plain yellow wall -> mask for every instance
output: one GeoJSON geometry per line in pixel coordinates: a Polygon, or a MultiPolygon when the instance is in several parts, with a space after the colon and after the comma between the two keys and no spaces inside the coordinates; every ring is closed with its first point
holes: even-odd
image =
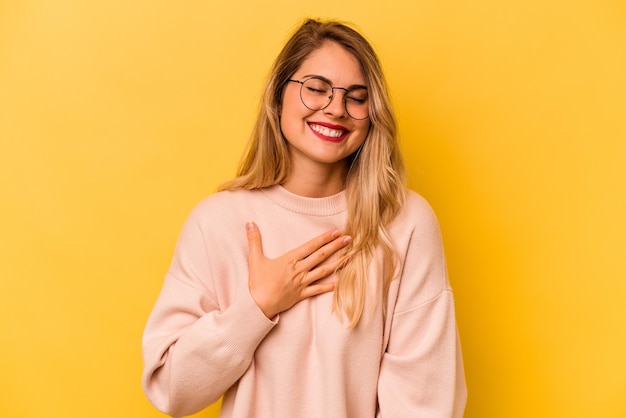
{"type": "MultiPolygon", "coordinates": [[[[383,59],[397,111],[412,187],[427,197],[440,216],[464,349],[469,395],[466,418],[557,417],[626,417],[626,216],[626,8],[623,0],[356,1],[276,2],[7,0],[0,2],[0,319],[0,417],[63,418],[159,417],[140,391],[140,336],[168,265],[179,229],[192,206],[233,173],[252,124],[262,84],[270,64],[290,31],[306,16],[338,18],[356,23],[371,40],[383,59]]],[[[217,406],[196,416],[217,417],[217,406]]]]}

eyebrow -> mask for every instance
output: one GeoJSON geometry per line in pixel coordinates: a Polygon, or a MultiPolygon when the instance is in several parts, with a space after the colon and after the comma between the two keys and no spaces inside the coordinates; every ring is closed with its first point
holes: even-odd
{"type": "MultiPolygon", "coordinates": [[[[322,80],[334,87],[337,87],[327,78],[317,74],[308,74],[301,76],[305,79],[312,78],[317,78],[322,80]]],[[[359,84],[354,84],[344,88],[348,90],[358,89],[360,88],[367,89],[367,86],[359,84]]]]}

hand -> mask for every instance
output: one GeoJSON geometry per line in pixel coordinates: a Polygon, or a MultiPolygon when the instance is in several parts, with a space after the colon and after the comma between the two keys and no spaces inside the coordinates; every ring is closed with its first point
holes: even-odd
{"type": "Polygon", "coordinates": [[[351,241],[351,237],[340,234],[338,230],[329,231],[315,238],[275,259],[265,257],[262,247],[261,236],[256,224],[249,222],[246,226],[249,250],[248,262],[249,268],[249,288],[252,296],[259,307],[268,318],[272,318],[279,313],[287,310],[300,301],[304,299],[335,290],[336,282],[316,283],[321,279],[327,277],[340,268],[340,260],[336,259],[321,266],[319,265],[345,246],[351,241]]]}

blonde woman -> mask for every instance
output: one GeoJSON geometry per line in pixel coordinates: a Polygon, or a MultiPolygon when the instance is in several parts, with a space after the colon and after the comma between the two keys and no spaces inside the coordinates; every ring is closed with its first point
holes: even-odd
{"type": "Polygon", "coordinates": [[[428,203],[405,186],[403,166],[396,138],[396,126],[378,59],[367,40],[344,23],[307,20],[291,37],[275,61],[265,92],[256,125],[237,177],[199,204],[192,212],[182,230],[163,288],[146,327],[143,340],[145,393],[158,409],[175,417],[193,414],[223,397],[221,417],[301,418],[312,417],[462,417],[466,398],[463,364],[456,327],[453,296],[449,285],[438,223],[428,203]]]}

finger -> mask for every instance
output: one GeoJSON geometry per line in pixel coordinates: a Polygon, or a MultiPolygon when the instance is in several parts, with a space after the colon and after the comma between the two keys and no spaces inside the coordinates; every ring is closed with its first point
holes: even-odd
{"type": "Polygon", "coordinates": [[[333,291],[336,287],[336,282],[328,282],[326,283],[319,283],[308,286],[304,289],[301,295],[301,300],[314,296],[333,291]]]}
{"type": "Polygon", "coordinates": [[[312,253],[302,261],[302,268],[305,268],[309,270],[326,260],[338,251],[343,248],[351,242],[351,237],[346,235],[337,238],[324,245],[312,253]]]}
{"type": "Polygon", "coordinates": [[[314,252],[319,249],[326,244],[336,239],[340,236],[340,232],[336,229],[334,230],[328,231],[316,237],[305,243],[293,250],[293,255],[299,260],[303,259],[307,257],[314,252]]]}
{"type": "Polygon", "coordinates": [[[310,285],[315,282],[330,276],[339,270],[342,266],[342,260],[337,260],[331,263],[326,263],[315,268],[311,270],[305,275],[301,278],[301,282],[306,285],[310,285]]]}
{"type": "Polygon", "coordinates": [[[248,243],[249,253],[249,259],[257,259],[263,256],[261,236],[260,232],[257,226],[254,222],[246,222],[246,230],[248,243]]]}

